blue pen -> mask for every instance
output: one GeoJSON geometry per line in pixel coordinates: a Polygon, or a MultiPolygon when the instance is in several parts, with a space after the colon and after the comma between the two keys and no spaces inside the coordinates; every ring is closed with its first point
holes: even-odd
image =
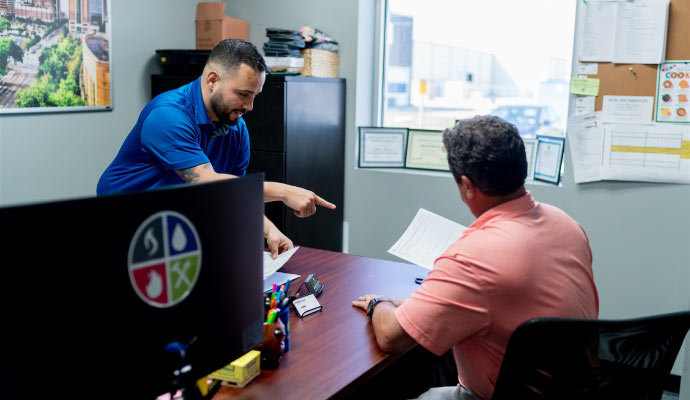
{"type": "Polygon", "coordinates": [[[286,283],[285,284],[285,293],[287,294],[289,290],[290,282],[292,282],[288,279],[286,283]]]}

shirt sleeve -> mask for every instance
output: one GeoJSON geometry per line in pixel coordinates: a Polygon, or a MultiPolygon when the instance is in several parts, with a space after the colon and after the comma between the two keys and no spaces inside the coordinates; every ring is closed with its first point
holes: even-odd
{"type": "Polygon", "coordinates": [[[193,121],[181,110],[170,108],[157,108],[152,110],[143,123],[141,131],[141,144],[144,150],[156,157],[167,170],[179,170],[210,162],[208,158],[201,148],[193,121]]]}
{"type": "Polygon", "coordinates": [[[437,261],[420,288],[416,291],[396,309],[395,316],[402,328],[414,339],[424,347],[435,354],[440,355],[446,352],[454,345],[475,334],[480,334],[488,328],[490,319],[488,305],[480,283],[473,271],[469,263],[441,257],[437,261]]]}
{"type": "Polygon", "coordinates": [[[239,131],[239,149],[238,149],[236,161],[230,173],[236,176],[244,176],[249,163],[250,157],[250,147],[249,134],[246,125],[243,121],[238,125],[239,131]]]}

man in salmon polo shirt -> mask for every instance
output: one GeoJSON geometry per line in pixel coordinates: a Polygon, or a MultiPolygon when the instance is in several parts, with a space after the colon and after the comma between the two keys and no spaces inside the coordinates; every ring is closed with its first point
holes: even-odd
{"type": "Polygon", "coordinates": [[[524,145],[516,127],[495,116],[480,116],[461,121],[443,134],[449,165],[462,199],[476,218],[460,239],[448,248],[435,262],[434,267],[420,287],[407,300],[399,301],[378,295],[363,295],[352,305],[366,311],[371,319],[378,344],[383,351],[394,352],[416,342],[439,356],[452,348],[458,372],[459,386],[433,388],[423,394],[419,399],[490,399],[492,394],[509,338],[519,324],[535,317],[560,317],[594,319],[598,317],[598,294],[593,279],[591,250],[584,230],[561,209],[535,201],[524,187],[527,165],[524,145]]]}

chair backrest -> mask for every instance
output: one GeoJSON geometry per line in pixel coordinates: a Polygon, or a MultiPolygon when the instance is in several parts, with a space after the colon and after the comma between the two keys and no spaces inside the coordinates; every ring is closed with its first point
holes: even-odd
{"type": "Polygon", "coordinates": [[[585,320],[554,318],[537,318],[521,324],[511,336],[494,390],[492,400],[511,399],[555,399],[559,400],[592,399],[632,399],[657,400],[661,398],[665,384],[677,355],[690,326],[690,311],[624,320],[585,320]]]}

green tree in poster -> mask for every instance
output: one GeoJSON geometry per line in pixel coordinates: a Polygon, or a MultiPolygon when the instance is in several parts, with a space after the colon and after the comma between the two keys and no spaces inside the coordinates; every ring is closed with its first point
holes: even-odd
{"type": "Polygon", "coordinates": [[[9,20],[5,18],[0,18],[0,31],[4,32],[7,31],[11,28],[11,24],[9,20]]]}
{"type": "Polygon", "coordinates": [[[29,88],[18,92],[15,98],[15,106],[19,108],[26,107],[50,107],[81,106],[85,105],[80,96],[79,87],[79,73],[82,61],[82,50],[80,42],[76,39],[66,35],[57,44],[46,47],[39,56],[39,65],[37,73],[37,81],[29,88]]]}
{"type": "Polygon", "coordinates": [[[47,79],[42,79],[32,84],[29,88],[18,91],[15,97],[15,105],[20,108],[39,107],[45,107],[50,106],[48,98],[50,91],[47,83],[47,79]]]}
{"type": "Polygon", "coordinates": [[[0,41],[0,76],[4,76],[7,72],[7,64],[10,57],[14,59],[16,63],[23,61],[23,51],[20,46],[16,44],[13,39],[9,38],[2,38],[0,41]]]}

